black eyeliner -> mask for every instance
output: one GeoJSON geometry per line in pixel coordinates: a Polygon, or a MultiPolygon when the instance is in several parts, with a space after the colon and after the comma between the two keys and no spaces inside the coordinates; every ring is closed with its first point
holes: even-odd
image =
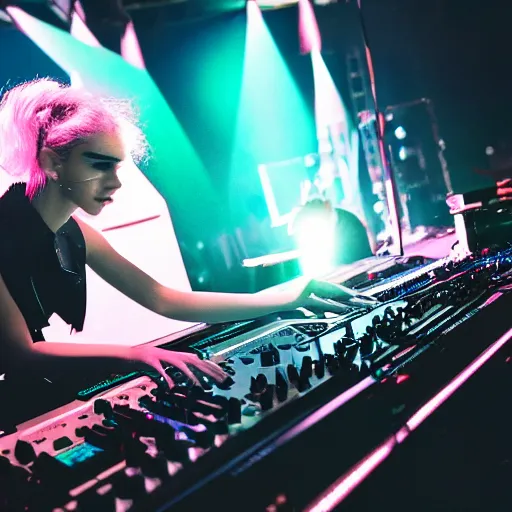
{"type": "Polygon", "coordinates": [[[118,163],[122,161],[122,159],[121,159],[107,155],[102,154],[93,152],[84,152],[82,156],[89,159],[98,161],[102,161],[118,163]]]}

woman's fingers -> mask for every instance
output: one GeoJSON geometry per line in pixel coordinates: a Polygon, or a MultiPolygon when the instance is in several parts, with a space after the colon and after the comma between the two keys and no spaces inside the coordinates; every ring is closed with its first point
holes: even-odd
{"type": "Polygon", "coordinates": [[[203,373],[211,377],[218,382],[222,382],[229,377],[220,367],[208,360],[201,360],[197,355],[189,353],[181,353],[162,351],[163,352],[159,357],[167,363],[174,366],[182,371],[192,380],[196,383],[200,384],[199,380],[193,373],[187,365],[191,365],[193,366],[203,373]]]}
{"type": "Polygon", "coordinates": [[[183,362],[179,362],[181,363],[175,363],[174,365],[177,369],[181,371],[195,384],[199,386],[201,385],[201,384],[199,380],[187,366],[187,364],[183,362]]]}
{"type": "Polygon", "coordinates": [[[315,281],[312,284],[312,288],[314,295],[322,299],[330,299],[334,301],[338,300],[346,303],[350,301],[354,301],[354,305],[371,305],[378,304],[379,300],[372,296],[360,293],[350,288],[345,287],[345,286],[327,282],[315,281]]]}
{"type": "Polygon", "coordinates": [[[229,377],[221,368],[211,361],[198,359],[198,360],[192,363],[196,366],[199,370],[215,379],[216,381],[221,382],[225,380],[229,377]]]}
{"type": "Polygon", "coordinates": [[[307,308],[311,308],[313,313],[316,311],[336,313],[347,313],[347,306],[340,305],[335,302],[328,299],[324,299],[316,296],[313,296],[308,299],[308,303],[304,306],[307,308]]]}
{"type": "Polygon", "coordinates": [[[194,354],[184,354],[186,364],[192,365],[194,366],[203,373],[211,377],[218,382],[222,382],[229,377],[221,368],[214,363],[208,360],[202,360],[194,354]]]}
{"type": "Polygon", "coordinates": [[[174,382],[170,376],[168,375],[160,361],[156,361],[152,366],[154,367],[161,376],[166,384],[167,384],[170,390],[174,387],[174,382]]]}
{"type": "Polygon", "coordinates": [[[347,298],[351,297],[351,290],[341,286],[332,283],[320,281],[312,281],[311,286],[312,293],[319,297],[326,299],[347,298]]]}

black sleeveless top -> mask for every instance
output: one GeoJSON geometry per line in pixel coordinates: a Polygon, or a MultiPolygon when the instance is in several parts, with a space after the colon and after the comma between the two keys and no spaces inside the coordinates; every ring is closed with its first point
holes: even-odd
{"type": "Polygon", "coordinates": [[[85,272],[86,250],[84,237],[76,221],[72,218],[60,228],[56,234],[51,231],[25,195],[26,185],[19,183],[12,186],[0,199],[0,273],[10,293],[24,317],[34,342],[45,341],[41,329],[48,326],[48,319],[55,313],[71,326],[71,330],[82,331],[84,322],[86,306],[86,276],[85,272]]]}

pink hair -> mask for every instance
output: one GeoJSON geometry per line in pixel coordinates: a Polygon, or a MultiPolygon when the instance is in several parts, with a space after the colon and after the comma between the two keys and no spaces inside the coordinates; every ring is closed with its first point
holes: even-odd
{"type": "Polygon", "coordinates": [[[45,78],[35,80],[18,85],[7,91],[0,102],[0,167],[13,176],[18,176],[27,181],[26,195],[31,199],[45,186],[47,177],[39,165],[39,152],[44,147],[49,147],[65,160],[71,150],[91,136],[98,133],[119,133],[135,161],[142,159],[146,153],[146,144],[141,130],[137,128],[133,109],[127,101],[103,98],[50,79],[45,78]]]}

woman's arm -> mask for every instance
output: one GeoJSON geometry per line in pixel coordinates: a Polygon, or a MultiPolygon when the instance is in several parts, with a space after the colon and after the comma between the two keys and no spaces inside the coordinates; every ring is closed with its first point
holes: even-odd
{"type": "Polygon", "coordinates": [[[173,383],[165,371],[165,367],[170,365],[180,370],[199,385],[197,377],[190,370],[192,366],[220,382],[228,377],[221,369],[209,361],[202,361],[195,354],[175,352],[145,345],[134,347],[106,344],[88,344],[47,342],[33,343],[26,323],[18,307],[13,299],[0,274],[0,360],[4,369],[9,372],[27,373],[39,377],[54,373],[60,374],[65,366],[64,373],[71,375],[88,375],[91,371],[103,373],[129,372],[135,370],[155,370],[171,387],[173,383]]]}
{"type": "Polygon", "coordinates": [[[261,316],[274,312],[297,308],[296,301],[301,291],[295,286],[286,291],[264,294],[252,294],[197,292],[182,291],[163,286],[117,252],[101,234],[90,226],[77,219],[84,235],[87,249],[87,263],[99,276],[119,291],[144,307],[164,316],[184,321],[214,323],[247,319],[261,316]]]}
{"type": "Polygon", "coordinates": [[[0,359],[3,365],[16,371],[24,371],[37,372],[39,368],[44,367],[44,371],[53,370],[52,366],[63,365],[79,370],[88,364],[83,358],[95,359],[95,367],[104,363],[106,368],[115,368],[111,371],[120,371],[133,368],[133,358],[129,347],[113,345],[86,345],[67,343],[33,343],[28,327],[17,305],[10,294],[0,274],[0,359]],[[30,371],[26,366],[30,364],[30,371]]]}
{"type": "Polygon", "coordinates": [[[207,292],[192,292],[182,291],[163,286],[136,266],[117,253],[103,236],[91,227],[80,222],[87,248],[87,262],[98,275],[122,293],[141,305],[161,315],[179,320],[195,322],[215,323],[248,319],[266,315],[272,313],[304,307],[317,311],[343,312],[347,309],[332,301],[336,301],[356,307],[365,307],[376,303],[371,297],[358,295],[348,289],[331,283],[311,280],[302,277],[295,280],[267,293],[247,294],[207,292]]]}
{"type": "Polygon", "coordinates": [[[298,297],[291,291],[262,294],[229,293],[207,292],[184,292],[162,286],[159,292],[159,313],[170,318],[182,319],[195,322],[216,323],[251,319],[276,312],[295,309],[294,300],[298,297]]]}

